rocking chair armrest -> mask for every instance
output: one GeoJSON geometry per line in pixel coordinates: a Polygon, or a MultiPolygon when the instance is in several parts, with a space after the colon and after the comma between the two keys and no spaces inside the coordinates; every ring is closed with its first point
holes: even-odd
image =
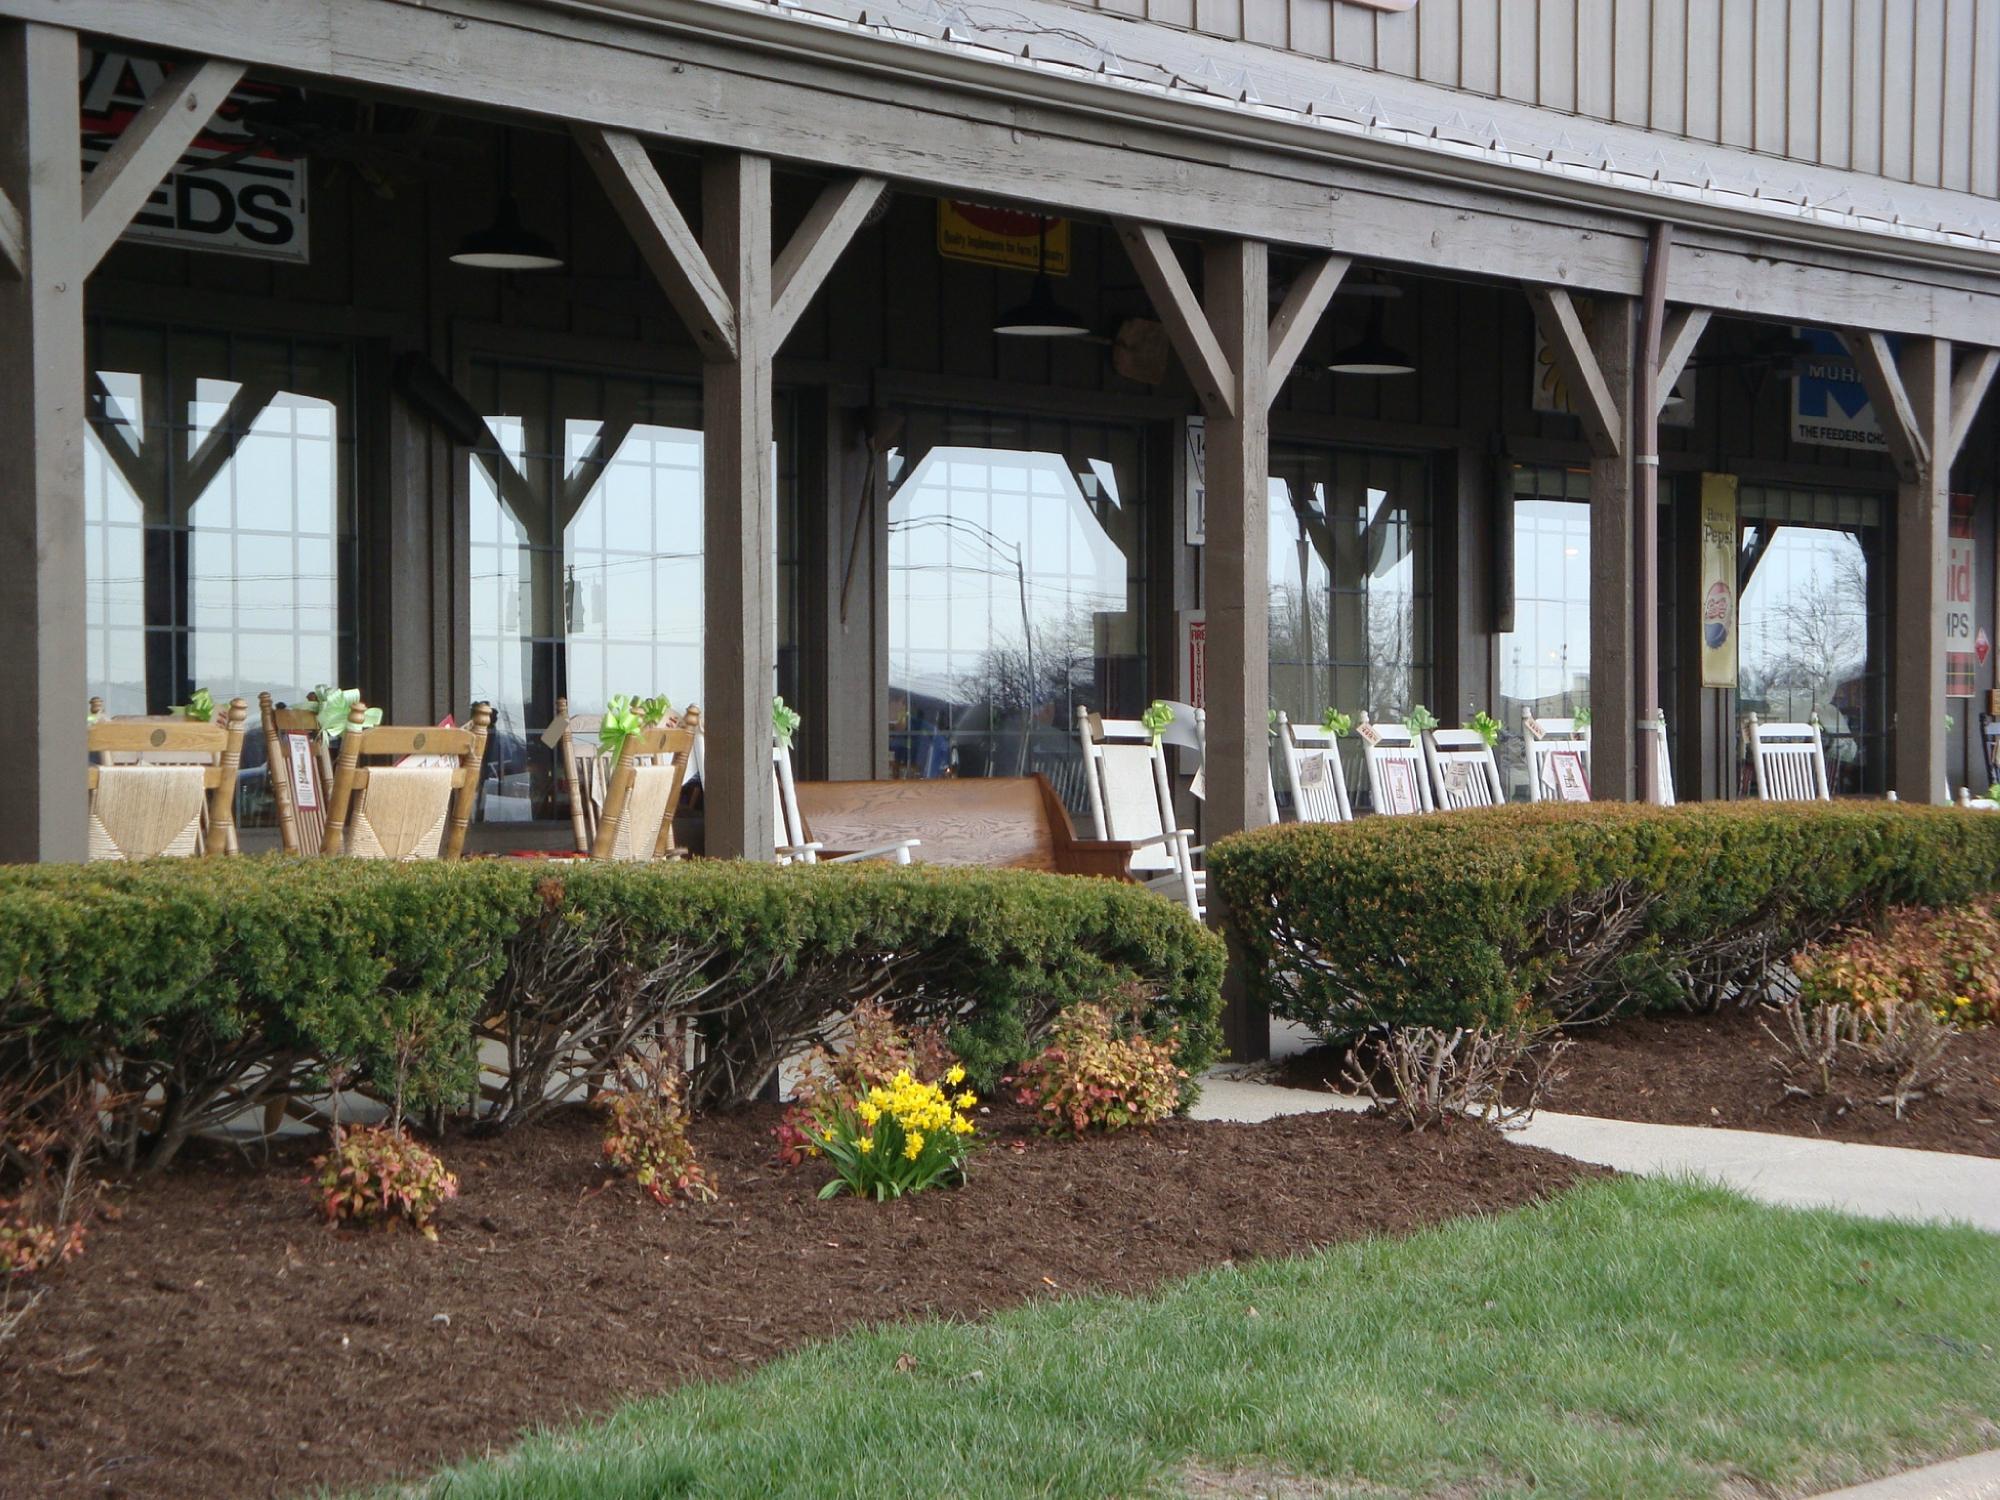
{"type": "Polygon", "coordinates": [[[773,850],[778,855],[793,856],[812,854],[817,856],[824,846],[816,840],[795,844],[777,844],[773,850]]]}
{"type": "Polygon", "coordinates": [[[1177,829],[1130,840],[1108,841],[1121,843],[1134,850],[1183,840],[1189,836],[1188,831],[1177,829]]]}
{"type": "Polygon", "coordinates": [[[895,864],[904,865],[911,863],[910,850],[920,845],[921,839],[909,838],[879,847],[857,851],[821,854],[824,863],[842,863],[886,859],[895,864]]]}

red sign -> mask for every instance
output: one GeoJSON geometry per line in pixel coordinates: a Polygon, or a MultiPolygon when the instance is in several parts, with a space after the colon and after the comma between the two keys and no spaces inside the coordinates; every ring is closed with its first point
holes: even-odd
{"type": "Polygon", "coordinates": [[[1973,496],[1956,494],[1952,495],[1944,581],[1945,603],[1946,695],[1952,697],[1970,697],[1974,691],[1975,656],[1973,579],[1974,563],[1973,496]]]}

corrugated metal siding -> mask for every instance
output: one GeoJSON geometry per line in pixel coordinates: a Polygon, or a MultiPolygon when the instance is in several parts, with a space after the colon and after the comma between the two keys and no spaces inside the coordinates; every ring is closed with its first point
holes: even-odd
{"type": "Polygon", "coordinates": [[[1342,0],[1076,0],[1171,25],[1558,110],[1906,181],[2000,197],[2000,0],[1421,0],[1411,12],[1386,13],[1342,0]]]}

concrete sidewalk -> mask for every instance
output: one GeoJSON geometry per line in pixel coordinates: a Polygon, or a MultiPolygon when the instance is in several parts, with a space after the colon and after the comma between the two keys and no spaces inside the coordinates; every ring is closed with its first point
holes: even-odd
{"type": "MultiPolygon", "coordinates": [[[[1739,1130],[1638,1123],[1545,1112],[1508,1138],[1636,1175],[1694,1175],[1723,1183],[1754,1199],[1781,1206],[1829,1208],[1865,1216],[1962,1223],[2000,1234],[2000,1159],[1819,1140],[1739,1130]]],[[[1196,1119],[1256,1122],[1290,1114],[1366,1108],[1359,1098],[1256,1082],[1254,1073],[1224,1067],[1203,1077],[1201,1098],[1191,1112],[1196,1119]]]]}
{"type": "Polygon", "coordinates": [[[2000,1450],[1950,1461],[1820,1496],[1817,1500],[2000,1500],[2000,1450]]]}

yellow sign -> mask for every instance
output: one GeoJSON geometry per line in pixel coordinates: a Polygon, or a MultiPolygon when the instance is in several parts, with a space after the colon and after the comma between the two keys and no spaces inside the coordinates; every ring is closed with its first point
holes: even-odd
{"type": "Polygon", "coordinates": [[[1737,682],[1737,630],[1738,548],[1737,525],[1738,481],[1735,475],[1703,474],[1701,492],[1701,541],[1702,577],[1699,610],[1702,645],[1702,686],[1732,688],[1737,682]]]}
{"type": "Polygon", "coordinates": [[[942,199],[938,201],[937,240],[941,256],[1002,267],[1032,271],[1044,268],[1049,275],[1068,275],[1070,263],[1070,223],[1064,218],[1046,218],[1029,211],[942,199]],[[1045,245],[1042,226],[1046,225],[1045,245]]]}

